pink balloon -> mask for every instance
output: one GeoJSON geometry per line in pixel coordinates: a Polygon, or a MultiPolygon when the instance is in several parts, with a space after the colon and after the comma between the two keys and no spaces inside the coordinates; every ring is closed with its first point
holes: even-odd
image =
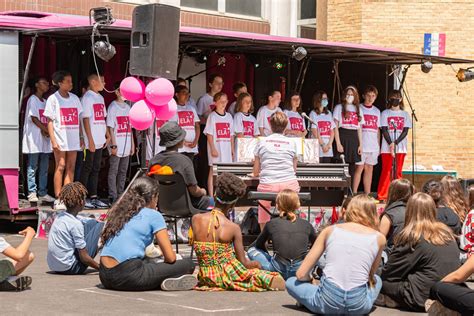
{"type": "Polygon", "coordinates": [[[157,106],[153,109],[155,109],[156,116],[158,119],[166,121],[170,119],[176,114],[177,110],[177,104],[175,100],[171,99],[168,103],[163,105],[157,106]]]}
{"type": "Polygon", "coordinates": [[[145,130],[149,128],[153,123],[155,119],[155,112],[152,110],[150,108],[144,100],[140,100],[133,105],[129,112],[129,119],[132,126],[137,130],[145,130]]]}
{"type": "Polygon", "coordinates": [[[128,100],[134,102],[141,100],[145,97],[145,85],[140,79],[133,77],[128,77],[124,79],[123,79],[120,85],[120,91],[123,97],[128,100]]]}
{"type": "Polygon", "coordinates": [[[174,94],[174,87],[172,83],[168,80],[164,78],[159,78],[154,80],[147,85],[145,89],[145,96],[148,101],[156,106],[158,106],[166,104],[173,98],[174,94]]]}

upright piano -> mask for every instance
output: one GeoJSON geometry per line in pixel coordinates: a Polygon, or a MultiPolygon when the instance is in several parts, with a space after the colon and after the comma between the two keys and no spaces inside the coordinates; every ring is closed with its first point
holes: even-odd
{"type": "MultiPolygon", "coordinates": [[[[299,163],[296,172],[296,176],[301,188],[301,192],[311,192],[311,200],[301,203],[305,206],[340,206],[344,198],[349,192],[351,185],[351,178],[349,174],[349,168],[348,164],[309,164],[299,163]]],[[[214,182],[218,175],[224,173],[231,173],[238,176],[246,183],[248,191],[256,191],[259,183],[259,178],[251,176],[253,169],[253,163],[225,163],[213,165],[214,182]]],[[[236,206],[249,206],[254,205],[253,201],[249,201],[246,196],[238,201],[236,206]]]]}

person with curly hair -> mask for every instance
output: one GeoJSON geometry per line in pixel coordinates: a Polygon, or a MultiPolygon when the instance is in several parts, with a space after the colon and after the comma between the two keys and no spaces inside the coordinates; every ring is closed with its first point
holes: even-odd
{"type": "Polygon", "coordinates": [[[66,211],[59,213],[55,219],[51,228],[48,238],[48,243],[47,262],[50,269],[56,273],[72,275],[84,274],[88,267],[98,270],[99,264],[93,259],[98,251],[98,242],[104,223],[96,220],[88,218],[83,220],[77,218],[78,213],[83,209],[87,195],[87,190],[80,182],[73,182],[63,186],[58,197],[66,207],[66,211]]]}
{"type": "Polygon", "coordinates": [[[193,246],[196,253],[199,265],[198,282],[197,290],[207,290],[211,291],[222,290],[230,290],[252,292],[259,292],[269,290],[284,290],[284,279],[276,272],[271,272],[260,270],[261,266],[259,262],[250,260],[246,258],[242,240],[242,234],[239,226],[228,219],[229,212],[235,205],[238,199],[245,195],[246,189],[245,183],[235,175],[228,173],[223,173],[218,177],[215,198],[216,203],[215,207],[211,212],[194,215],[192,219],[193,240],[193,246]]]}
{"type": "Polygon", "coordinates": [[[101,252],[99,274],[100,279],[105,288],[114,290],[131,291],[143,291],[160,289],[168,291],[191,290],[197,283],[196,278],[191,275],[194,270],[194,263],[189,259],[176,260],[176,255],[172,248],[164,218],[156,209],[158,201],[158,186],[155,180],[149,177],[142,177],[135,180],[130,188],[108,212],[108,220],[100,239],[104,246],[101,252]],[[164,263],[156,258],[149,258],[145,256],[145,248],[153,243],[154,237],[163,253],[164,263]]]}

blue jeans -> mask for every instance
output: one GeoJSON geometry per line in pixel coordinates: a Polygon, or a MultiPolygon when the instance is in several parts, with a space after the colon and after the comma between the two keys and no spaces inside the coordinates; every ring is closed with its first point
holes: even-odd
{"type": "Polygon", "coordinates": [[[306,282],[300,282],[295,277],[289,278],[286,282],[286,288],[288,293],[300,303],[314,313],[321,314],[368,314],[371,310],[376,299],[382,287],[382,282],[379,276],[374,275],[375,281],[375,286],[363,285],[347,291],[340,288],[335,284],[328,280],[323,276],[320,284],[316,285],[306,282]]]}
{"type": "Polygon", "coordinates": [[[33,154],[28,154],[27,165],[27,180],[28,194],[32,193],[36,193],[40,196],[44,196],[47,194],[48,174],[49,161],[50,153],[35,153],[33,154]],[[37,192],[36,177],[36,172],[38,169],[39,190],[37,192]],[[39,168],[37,167],[39,162],[39,168]]]}
{"type": "Polygon", "coordinates": [[[247,252],[249,259],[257,261],[261,264],[263,270],[274,272],[279,272],[285,280],[296,275],[296,272],[300,266],[302,261],[301,259],[291,261],[283,259],[281,259],[277,256],[271,256],[266,252],[262,250],[258,249],[254,247],[250,247],[247,252]]]}

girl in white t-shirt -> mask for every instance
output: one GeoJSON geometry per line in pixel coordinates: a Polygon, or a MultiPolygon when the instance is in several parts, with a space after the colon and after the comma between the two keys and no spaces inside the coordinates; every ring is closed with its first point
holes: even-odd
{"type": "Polygon", "coordinates": [[[212,165],[215,163],[232,163],[234,156],[234,132],[233,119],[231,114],[226,112],[226,108],[228,101],[227,95],[223,92],[219,92],[214,97],[215,110],[208,116],[204,133],[207,137],[207,143],[209,166],[211,166],[208,178],[208,192],[213,195],[213,172],[212,165]]]}
{"type": "Polygon", "coordinates": [[[51,203],[55,199],[47,194],[49,158],[52,150],[47,127],[48,119],[44,116],[45,104],[45,100],[43,96],[49,89],[49,84],[48,80],[42,77],[37,77],[31,81],[31,87],[33,94],[29,97],[26,108],[25,118],[23,131],[22,152],[27,155],[27,174],[28,200],[31,202],[38,202],[38,195],[41,200],[51,203]],[[37,191],[36,180],[36,174],[38,170],[39,187],[37,191]]]}
{"type": "Polygon", "coordinates": [[[380,151],[380,142],[379,144],[380,134],[379,130],[380,126],[380,110],[375,106],[373,104],[377,98],[378,92],[377,88],[372,85],[368,85],[364,91],[364,102],[360,106],[363,114],[364,122],[362,126],[362,140],[363,144],[362,148],[361,161],[357,163],[353,181],[353,192],[357,192],[363,172],[363,181],[364,193],[368,195],[371,191],[371,187],[373,170],[373,166],[377,164],[380,151]]]}
{"type": "Polygon", "coordinates": [[[401,178],[403,165],[407,150],[407,137],[408,131],[412,126],[411,119],[408,113],[404,111],[404,107],[402,95],[399,90],[392,90],[388,96],[388,100],[387,109],[383,111],[381,115],[382,143],[381,149],[382,167],[378,188],[378,200],[386,200],[389,186],[392,180],[401,178]],[[395,160],[396,166],[396,174],[392,178],[392,172],[393,160],[395,160]]]}
{"type": "MultiPolygon", "coordinates": [[[[44,114],[48,119],[48,130],[55,159],[54,186],[55,197],[58,198],[63,185],[74,181],[74,173],[77,151],[84,147],[84,139],[82,132],[80,116],[82,112],[82,106],[78,97],[74,94],[70,92],[73,86],[71,73],[65,71],[57,71],[52,75],[53,84],[58,87],[57,91],[47,99],[44,114]]],[[[61,209],[65,209],[65,205],[57,199],[54,206],[56,210],[61,209]]]]}
{"type": "Polygon", "coordinates": [[[260,107],[257,114],[257,123],[259,130],[261,136],[267,136],[272,133],[270,125],[270,116],[276,112],[281,112],[279,105],[281,101],[281,94],[279,90],[274,90],[266,95],[267,105],[260,107]]]}
{"type": "Polygon", "coordinates": [[[109,161],[108,184],[109,197],[113,203],[124,191],[126,178],[128,169],[130,156],[134,154],[135,148],[133,134],[129,120],[129,115],[130,107],[124,100],[119,90],[120,83],[115,83],[115,89],[116,99],[109,105],[106,122],[111,139],[111,144],[109,147],[109,152],[110,156],[109,161]]]}
{"type": "Polygon", "coordinates": [[[335,125],[332,114],[328,109],[328,95],[323,91],[317,91],[313,97],[313,109],[310,114],[310,119],[317,124],[311,124],[312,138],[318,139],[319,147],[319,159],[320,163],[330,163],[333,157],[333,146],[335,125]]]}
{"type": "Polygon", "coordinates": [[[363,116],[360,108],[359,95],[357,89],[353,86],[348,86],[343,90],[342,97],[342,102],[334,108],[334,119],[336,126],[335,132],[336,148],[339,155],[344,154],[345,158],[345,162],[349,164],[349,171],[352,178],[353,178],[355,171],[355,163],[361,161],[362,145],[362,132],[363,116]]]}
{"type": "Polygon", "coordinates": [[[259,130],[257,126],[257,122],[255,117],[251,114],[253,111],[253,103],[252,96],[248,93],[244,92],[239,95],[236,101],[234,120],[234,130],[237,138],[251,138],[259,136],[259,130]]]}
{"type": "Polygon", "coordinates": [[[289,96],[285,104],[285,108],[284,112],[287,116],[288,120],[288,126],[284,134],[288,136],[299,137],[305,137],[307,133],[305,121],[300,113],[302,106],[301,98],[300,94],[296,92],[292,92],[289,96]]]}

